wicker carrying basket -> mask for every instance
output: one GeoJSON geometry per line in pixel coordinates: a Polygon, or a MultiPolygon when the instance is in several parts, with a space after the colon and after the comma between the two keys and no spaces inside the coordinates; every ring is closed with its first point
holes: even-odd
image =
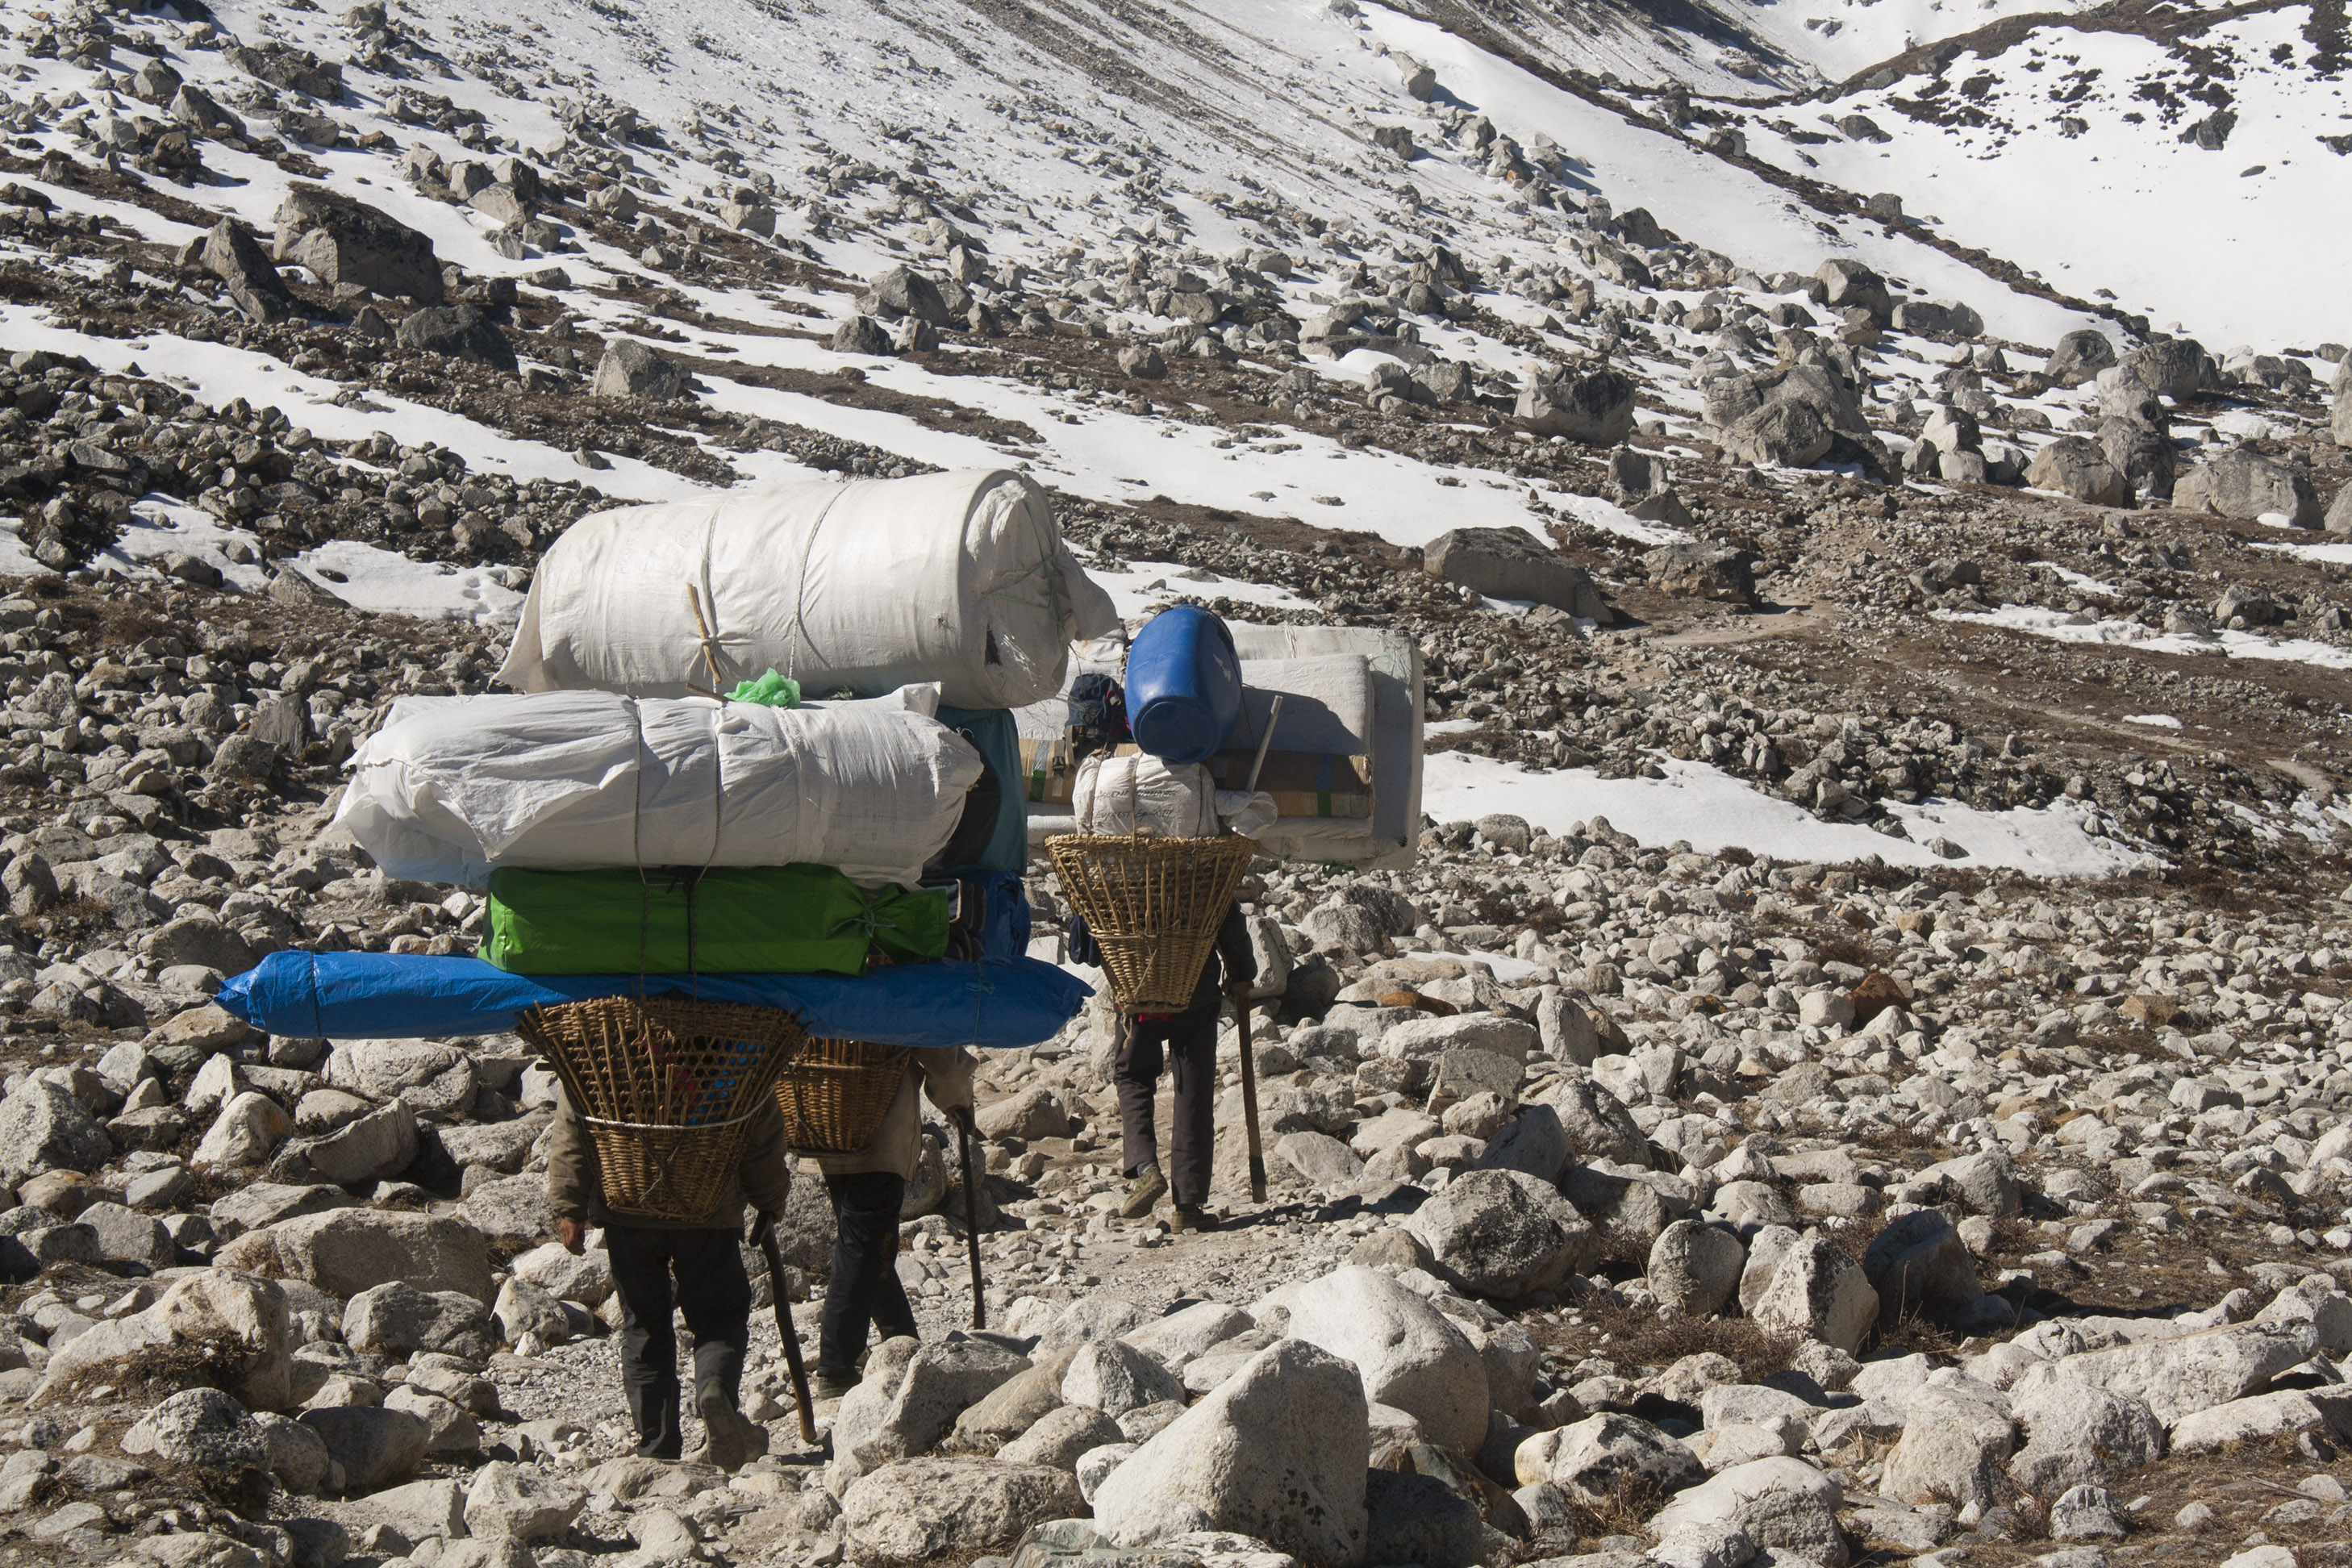
{"type": "Polygon", "coordinates": [[[792,1015],[776,1009],[682,999],[617,996],[533,1008],[517,1019],[517,1034],[546,1056],[586,1125],[596,1152],[604,1203],[616,1213],[668,1220],[698,1220],[709,1215],[739,1164],[748,1127],[790,1051],[808,1037],[792,1015]]]}
{"type": "Polygon", "coordinates": [[[1045,843],[1066,898],[1084,921],[1103,952],[1105,969],[1118,1002],[1129,1012],[1179,1012],[1189,1006],[1218,930],[1257,846],[1247,837],[1184,837],[1071,835],[1051,837],[1045,843]]]}
{"type": "Polygon", "coordinates": [[[812,1038],[790,1053],[772,1089],[784,1118],[786,1147],[803,1153],[851,1153],[872,1144],[900,1088],[910,1052],[909,1048],[848,1040],[812,1038]]]}

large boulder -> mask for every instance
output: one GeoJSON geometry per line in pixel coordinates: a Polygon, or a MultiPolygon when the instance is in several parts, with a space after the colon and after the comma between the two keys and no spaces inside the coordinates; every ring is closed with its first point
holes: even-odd
{"type": "Polygon", "coordinates": [[[170,1395],[150,1410],[126,1442],[126,1452],[135,1444],[139,1450],[176,1464],[190,1466],[232,1477],[245,1471],[268,1471],[271,1468],[268,1441],[253,1416],[232,1396],[215,1388],[198,1387],[170,1395]]]}
{"type": "Polygon", "coordinates": [[[954,320],[940,289],[934,280],[903,265],[887,269],[872,279],[866,292],[856,300],[857,310],[866,315],[896,319],[912,317],[936,328],[954,325],[954,320]]]}
{"type": "Polygon", "coordinates": [[[1083,1513],[1086,1505],[1071,1473],[1050,1466],[1003,1464],[993,1459],[967,1458],[908,1458],[852,1481],[840,1497],[842,1515],[850,1552],[859,1563],[918,1565],[951,1555],[963,1559],[992,1552],[1009,1553],[1030,1528],[1045,1521],[1083,1513]]]}
{"type": "Polygon", "coordinates": [[[1386,1564],[1409,1564],[1415,1568],[1468,1568],[1479,1561],[1483,1519],[1478,1506],[1435,1476],[1374,1468],[1366,1475],[1367,1562],[1386,1564]]]}
{"type": "Polygon", "coordinates": [[[1589,574],[1522,528],[1458,528],[1443,532],[1423,548],[1423,568],[1429,574],[1491,597],[1536,602],[1606,624],[1611,613],[1589,574]]]}
{"type": "Polygon", "coordinates": [[[994,1343],[955,1334],[928,1346],[909,1338],[888,1341],[870,1353],[863,1379],[842,1402],[832,1430],[835,1452],[869,1469],[929,1452],[950,1431],[962,1412],[1032,1365],[1028,1359],[994,1343]]]}
{"type": "Polygon", "coordinates": [[[2212,360],[2199,342],[2192,339],[2169,339],[2139,346],[2120,357],[2119,365],[2153,391],[2178,400],[2189,397],[2218,379],[2212,360]]]}
{"type": "Polygon", "coordinates": [[[640,397],[661,401],[673,400],[687,391],[690,377],[686,369],[636,340],[615,335],[607,341],[590,388],[591,395],[604,397],[640,397]]]}
{"type": "Polygon", "coordinates": [[[2245,1323],[2075,1354],[2027,1368],[2012,1387],[2013,1400],[2042,1396],[2049,1385],[2103,1390],[2120,1398],[2141,1400],[2168,1429],[2188,1415],[2263,1390],[2270,1379],[2305,1363],[2318,1351],[2316,1330],[2308,1321],[2284,1324],[2245,1323]]]}
{"type": "Polygon", "coordinates": [[[1829,455],[1836,437],[1820,410],[1811,404],[1791,399],[1776,399],[1740,416],[1722,431],[1718,443],[1729,456],[1757,466],[1807,468],[1829,455]]]}
{"type": "Polygon", "coordinates": [[[1818,364],[1793,364],[1710,379],[1703,386],[1703,417],[1708,426],[1727,431],[1747,416],[1775,402],[1795,402],[1811,407],[1830,431],[1858,435],[1867,432],[1867,423],[1853,390],[1830,370],[1818,364]]]}
{"type": "Polygon", "coordinates": [[[486,1361],[498,1346],[498,1337],[487,1309],[478,1298],[457,1291],[425,1292],[397,1279],[358,1292],[346,1305],[342,1319],[343,1338],[357,1352],[399,1359],[419,1351],[453,1354],[475,1361],[486,1361]]]}
{"type": "Polygon", "coordinates": [[[114,1146],[107,1132],[65,1086],[44,1076],[26,1076],[0,1105],[0,1184],[16,1187],[33,1176],[55,1170],[93,1171],[114,1156],[114,1146]]]}
{"type": "Polygon", "coordinates": [[[1483,1361],[1465,1335],[1431,1304],[1375,1268],[1351,1265],[1276,1294],[1289,1310],[1288,1333],[1355,1364],[1367,1399],[1412,1414],[1433,1443],[1456,1451],[1476,1453],[1487,1430],[1488,1391],[1483,1361]]]}
{"type": "Polygon", "coordinates": [[[356,1185],[394,1177],[415,1162],[420,1145],[415,1114],[406,1102],[396,1100],[351,1120],[331,1132],[301,1142],[299,1146],[313,1174],[322,1181],[341,1185],[356,1185]]]}
{"type": "Polygon", "coordinates": [[[2319,528],[2323,518],[2322,507],[2306,474],[2243,445],[2238,447],[2179,477],[2173,489],[2176,507],[2249,520],[2274,514],[2284,516],[2298,528],[2319,528]]]}
{"type": "Polygon", "coordinates": [[[2103,1485],[2162,1456],[2166,1447],[2166,1431],[2144,1401],[2079,1386],[2049,1384],[2032,1393],[2012,1392],[2011,1413],[2025,1423],[2029,1440],[2009,1461],[2009,1476],[2023,1490],[2040,1498],[2052,1498],[2075,1485],[2103,1485]]]}
{"type": "Polygon", "coordinates": [[[430,237],[368,205],[316,184],[295,181],[275,213],[278,258],[302,265],[330,287],[352,283],[383,295],[405,297],[421,306],[440,305],[444,296],[443,276],[430,237]]]}
{"type": "Polygon", "coordinates": [[[478,1540],[508,1537],[526,1542],[561,1538],[587,1503],[587,1491],[570,1479],[504,1461],[493,1461],[478,1472],[465,1496],[464,1521],[471,1535],[478,1540]]]}
{"type": "Polygon", "coordinates": [[[1587,1078],[1567,1080],[1542,1099],[1559,1115],[1575,1157],[1584,1162],[1601,1161],[1646,1168],[1650,1163],[1648,1140],[1624,1103],[1605,1088],[1587,1078]]]}
{"type": "Polygon", "coordinates": [[[1696,1484],[1706,1477],[1706,1466],[1689,1447],[1646,1421],[1627,1414],[1609,1413],[1526,1438],[1514,1452],[1513,1464],[1519,1485],[1556,1485],[1589,1506],[1604,1507],[1628,1489],[1657,1498],[1696,1484]]]}
{"type": "Polygon", "coordinates": [[[420,1113],[446,1115],[470,1113],[478,1089],[478,1075],[471,1056],[454,1047],[408,1040],[360,1040],[338,1044],[331,1054],[324,1072],[328,1084],[375,1100],[401,1099],[420,1113]]]}
{"type": "Polygon", "coordinates": [[[268,253],[235,218],[224,218],[207,233],[199,256],[200,266],[223,283],[233,303],[251,320],[267,322],[281,320],[299,309],[299,301],[292,295],[268,253]]]}
{"type": "Polygon", "coordinates": [[[298,1419],[322,1439],[333,1462],[341,1468],[346,1488],[354,1492],[372,1491],[415,1476],[425,1457],[432,1438],[432,1426],[424,1417],[401,1410],[379,1406],[346,1405],[305,1410],[298,1419]]]}
{"type": "Polygon", "coordinates": [[[1832,258],[1820,263],[1813,277],[1824,287],[1822,302],[1833,310],[1857,307],[1870,311],[1875,324],[1883,328],[1893,322],[1894,305],[1889,289],[1882,278],[1865,264],[1848,258],[1832,258]]]}
{"type": "Polygon", "coordinates": [[[1185,1392],[1181,1382],[1153,1356],[1122,1341],[1106,1341],[1081,1344],[1065,1373],[1060,1386],[1061,1396],[1071,1405],[1098,1410],[1114,1417],[1156,1404],[1184,1401],[1185,1392]]]}
{"type": "Polygon", "coordinates": [[[212,1268],[173,1281],[150,1307],[124,1317],[100,1321],[67,1342],[52,1346],[37,1401],[44,1405],[78,1400],[94,1386],[170,1388],[215,1384],[249,1409],[277,1410],[293,1402],[286,1293],[272,1281],[212,1268]]]}
{"type": "Polygon", "coordinates": [[[1948,1314],[1969,1307],[1983,1295],[1971,1254],[1948,1218],[1937,1209],[1918,1209],[1890,1223],[1866,1249],[1863,1264],[1864,1275],[1878,1296],[1881,1311],[1896,1317],[1922,1308],[1931,1313],[1948,1314]]]}
{"type": "Polygon", "coordinates": [[[1746,1250],[1738,1237],[1726,1228],[1686,1218],[1666,1226],[1650,1249],[1646,1273],[1650,1289],[1662,1304],[1685,1316],[1702,1317],[1722,1311],[1738,1287],[1746,1260],[1746,1250]]]}
{"type": "Polygon", "coordinates": [[[1781,1255],[1768,1283],[1751,1308],[1751,1316],[1766,1329],[1796,1332],[1850,1353],[1855,1352],[1879,1314],[1879,1301],[1861,1266],[1824,1238],[1801,1237],[1781,1255]]]}
{"type": "Polygon", "coordinates": [[[375,1286],[397,1280],[428,1291],[457,1290],[487,1303],[495,1296],[487,1239],[476,1226],[453,1217],[352,1208],[298,1217],[277,1225],[270,1233],[278,1262],[284,1274],[345,1300],[375,1286]]]}
{"type": "Polygon", "coordinates": [[[2049,382],[2071,388],[2094,379],[2099,371],[2118,363],[2114,342],[2103,332],[2094,329],[2080,329],[2062,335],[2042,373],[2049,382]]]}
{"type": "Polygon", "coordinates": [[[1753,1546],[1769,1548],[1787,1558],[1809,1559],[1829,1568],[1843,1568],[1851,1554],[1835,1514],[1843,1499],[1839,1481],[1796,1457],[1769,1457],[1726,1468],[1711,1479],[1682,1492],[1649,1522],[1649,1529],[1661,1539],[1705,1535],[1727,1526],[1737,1529],[1753,1546]]]}
{"type": "Polygon", "coordinates": [[[1601,364],[1571,370],[1564,367],[1535,376],[1518,394],[1515,415],[1538,435],[1564,437],[1589,445],[1611,447],[1623,441],[1633,431],[1635,384],[1622,373],[1601,364]]]}
{"type": "Polygon", "coordinates": [[[402,350],[439,354],[479,363],[495,370],[511,373],[519,366],[515,351],[500,331],[477,306],[462,304],[423,308],[412,312],[400,322],[395,340],[402,350]]]}
{"type": "Polygon", "coordinates": [[[1992,1506],[2003,1490],[2004,1472],[2014,1448],[2015,1426],[2008,1415],[1989,1404],[1958,1392],[1931,1384],[1916,1388],[1904,1402],[1904,1433],[1886,1462],[1879,1491],[1915,1503],[1943,1502],[1962,1508],[1992,1506]]]}
{"type": "Polygon", "coordinates": [[[2133,493],[2128,477],[2113,464],[2101,443],[2087,437],[2070,435],[2058,437],[2035,454],[2026,471],[2026,483],[2034,488],[2055,491],[2080,501],[2101,506],[2119,507],[2130,504],[2133,493]]]}
{"type": "Polygon", "coordinates": [[[291,1120],[275,1100],[257,1090],[246,1090],[227,1099],[189,1160],[193,1168],[227,1171],[245,1169],[264,1163],[291,1130],[291,1120]]]}
{"type": "Polygon", "coordinates": [[[1287,1339],[1262,1352],[1128,1458],[1097,1489],[1092,1502],[1097,1526],[1115,1544],[1133,1548],[1193,1531],[1227,1531],[1248,1535],[1302,1560],[1344,1568],[1364,1562],[1367,1542],[1366,1481],[1369,1453],[1366,1386],[1350,1363],[1302,1340],[1287,1339]]]}
{"type": "Polygon", "coordinates": [[[1407,1222],[1405,1229],[1429,1249],[1440,1276],[1475,1294],[1508,1299],[1558,1287],[1589,1262],[1600,1241],[1593,1228],[1550,1183],[1517,1170],[1480,1170],[1465,1173],[1421,1205],[1407,1222]]]}

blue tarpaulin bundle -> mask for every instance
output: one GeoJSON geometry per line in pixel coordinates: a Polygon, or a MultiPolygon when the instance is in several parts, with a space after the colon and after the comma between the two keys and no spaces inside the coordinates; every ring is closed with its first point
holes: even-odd
{"type": "Polygon", "coordinates": [[[286,951],[226,984],[215,1000],[252,1026],[290,1037],[361,1038],[436,1037],[510,1031],[517,1015],[530,1007],[617,995],[683,995],[788,1010],[813,1036],[926,1048],[1010,1048],[1051,1039],[1083,1004],[1091,988],[1064,970],[1030,958],[890,965],[857,977],[814,973],[661,975],[524,976],[471,957],[286,951]]]}

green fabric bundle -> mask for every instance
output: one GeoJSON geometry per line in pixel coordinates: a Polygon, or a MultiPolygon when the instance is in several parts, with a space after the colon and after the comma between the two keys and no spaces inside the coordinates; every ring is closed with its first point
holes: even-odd
{"type": "Polygon", "coordinates": [[[945,953],[952,910],[948,892],[891,887],[866,894],[834,868],[798,864],[773,868],[599,869],[571,872],[506,868],[492,871],[481,958],[511,973],[529,974],[736,973],[862,973],[870,948],[900,962],[936,962],[945,953]]]}

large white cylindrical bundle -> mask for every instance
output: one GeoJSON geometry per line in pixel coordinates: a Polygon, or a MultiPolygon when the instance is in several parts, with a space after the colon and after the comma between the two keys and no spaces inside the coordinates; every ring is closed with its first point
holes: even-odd
{"type": "Polygon", "coordinates": [[[806,484],[732,494],[714,501],[639,506],[599,513],[575,522],[541,558],[500,679],[520,691],[598,689],[640,696],[679,697],[711,689],[714,657],[721,692],[772,668],[800,681],[812,697],[845,689],[865,698],[919,682],[939,682],[947,704],[1003,709],[1036,701],[1060,689],[1072,639],[1102,636],[1118,624],[1108,595],[1089,580],[1065,546],[1044,490],[1012,470],[965,470],[900,479],[806,484]]]}
{"type": "Polygon", "coordinates": [[[911,884],[951,836],[983,764],[975,747],[936,721],[937,688],[908,688],[886,698],[790,710],[703,700],[637,700],[597,691],[404,700],[357,752],[336,818],[391,876],[480,886],[494,865],[568,870],[615,866],[741,867],[809,863],[836,867],[859,885],[911,884]]]}

